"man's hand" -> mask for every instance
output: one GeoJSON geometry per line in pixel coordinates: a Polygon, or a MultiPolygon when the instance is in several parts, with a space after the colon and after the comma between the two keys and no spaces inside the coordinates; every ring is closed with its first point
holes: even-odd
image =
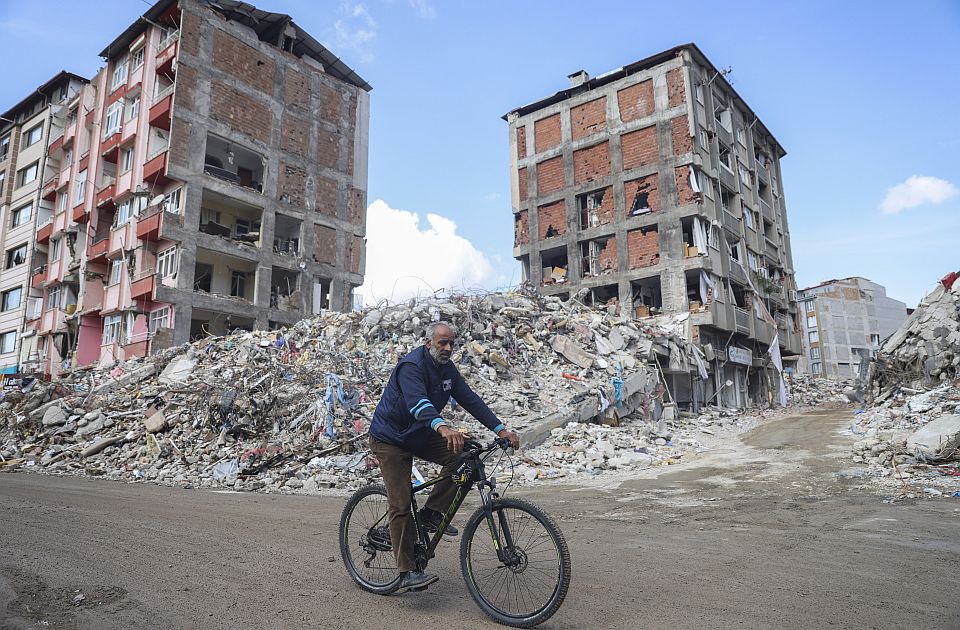
{"type": "Polygon", "coordinates": [[[517,433],[510,431],[506,429],[502,429],[497,433],[498,437],[499,437],[508,439],[514,449],[518,449],[520,445],[519,435],[517,433]]]}
{"type": "Polygon", "coordinates": [[[441,426],[438,431],[441,437],[445,438],[447,442],[447,449],[456,454],[460,453],[463,450],[465,435],[458,430],[452,429],[447,426],[441,426]]]}

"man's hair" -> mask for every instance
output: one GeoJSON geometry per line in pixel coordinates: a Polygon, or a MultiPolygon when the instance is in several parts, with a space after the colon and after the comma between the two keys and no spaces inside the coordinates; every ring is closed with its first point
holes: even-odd
{"type": "Polygon", "coordinates": [[[437,328],[446,327],[452,332],[455,337],[457,336],[457,330],[453,324],[445,321],[438,321],[436,322],[432,322],[427,325],[425,333],[426,337],[424,338],[432,340],[434,338],[434,334],[437,328]]]}

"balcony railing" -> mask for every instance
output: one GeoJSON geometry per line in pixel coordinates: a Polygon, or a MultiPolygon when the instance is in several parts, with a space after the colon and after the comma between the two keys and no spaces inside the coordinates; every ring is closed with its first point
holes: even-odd
{"type": "Polygon", "coordinates": [[[174,42],[178,40],[180,36],[180,30],[175,30],[170,33],[162,40],[158,43],[157,48],[157,52],[162,52],[174,42]]]}
{"type": "Polygon", "coordinates": [[[735,316],[735,323],[738,332],[742,333],[749,334],[750,330],[750,312],[735,305],[733,308],[735,316]]]}
{"type": "Polygon", "coordinates": [[[762,213],[764,218],[773,223],[775,222],[776,216],[771,206],[767,202],[760,198],[760,204],[762,213]]]}

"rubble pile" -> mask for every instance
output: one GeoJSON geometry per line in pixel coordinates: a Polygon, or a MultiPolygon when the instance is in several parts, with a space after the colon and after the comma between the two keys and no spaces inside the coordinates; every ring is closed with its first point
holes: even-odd
{"type": "Polygon", "coordinates": [[[924,392],[903,388],[879,405],[858,412],[849,430],[862,438],[853,445],[853,461],[867,468],[856,469],[853,476],[878,478],[892,489],[898,486],[906,494],[920,493],[936,496],[960,492],[960,383],[948,382],[935,389],[924,392]]]}
{"type": "Polygon", "coordinates": [[[807,374],[795,374],[789,379],[788,388],[791,405],[799,407],[813,406],[830,403],[850,403],[851,399],[856,397],[856,390],[851,379],[842,380],[827,379],[807,374]]]}
{"type": "Polygon", "coordinates": [[[960,378],[960,283],[954,282],[948,275],[933,292],[926,296],[900,329],[887,339],[871,365],[871,393],[877,402],[882,402],[895,393],[902,387],[918,390],[930,389],[944,382],[960,378]]]}
{"type": "MultiPolygon", "coordinates": [[[[463,375],[500,417],[521,432],[547,417],[569,415],[583,420],[617,406],[628,395],[638,399],[645,420],[659,419],[663,393],[654,358],[696,371],[699,351],[670,330],[646,327],[641,322],[555,298],[519,293],[456,297],[374,309],[348,314],[327,312],[280,331],[237,332],[226,337],[209,337],[145,358],[108,367],[72,370],[55,383],[28,382],[21,389],[5,392],[0,407],[0,467],[23,466],[58,474],[83,474],[200,487],[228,485],[240,489],[309,490],[325,487],[353,487],[376,474],[374,462],[367,456],[365,435],[375,404],[397,360],[420,343],[423,329],[430,321],[448,320],[458,328],[461,345],[453,357],[463,375]],[[625,391],[625,383],[642,383],[636,391],[625,391]]],[[[566,435],[582,430],[624,451],[605,466],[642,465],[640,445],[652,440],[651,460],[660,458],[657,435],[622,434],[600,438],[607,428],[580,425],[560,431],[566,435]]],[[[459,408],[451,418],[478,435],[486,433],[459,408]]]]}

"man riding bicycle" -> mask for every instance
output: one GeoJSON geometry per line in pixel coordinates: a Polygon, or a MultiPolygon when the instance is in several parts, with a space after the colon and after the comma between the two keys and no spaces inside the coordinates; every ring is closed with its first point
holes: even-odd
{"type": "MultiPolygon", "coordinates": [[[[462,451],[465,435],[445,423],[441,413],[451,397],[475,418],[499,436],[509,439],[514,448],[519,448],[519,435],[508,430],[477,394],[468,385],[450,359],[456,337],[454,326],[446,322],[434,322],[427,327],[424,344],[401,359],[393,371],[370,423],[371,449],[378,459],[388,497],[389,530],[398,568],[402,578],[398,592],[424,589],[437,580],[437,576],[418,571],[415,562],[416,531],[411,518],[411,483],[413,456],[444,466],[443,474],[450,474],[450,465],[462,451]]],[[[431,532],[436,532],[456,492],[456,484],[448,477],[435,485],[419,515],[422,524],[431,532]]],[[[456,535],[457,529],[448,524],[445,534],[456,535]]]]}

